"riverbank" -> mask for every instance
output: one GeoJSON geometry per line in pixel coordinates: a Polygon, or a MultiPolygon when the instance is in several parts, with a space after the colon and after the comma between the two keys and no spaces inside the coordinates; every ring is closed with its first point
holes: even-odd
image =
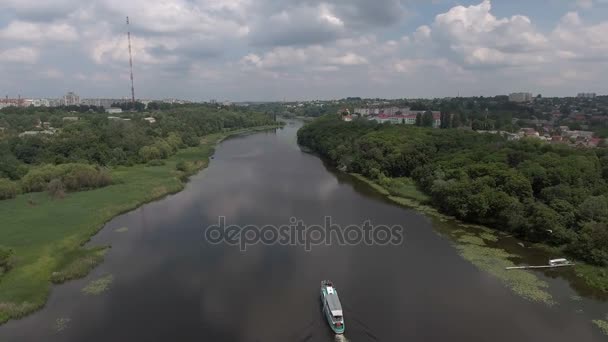
{"type": "Polygon", "coordinates": [[[130,167],[118,167],[110,171],[115,184],[104,188],[67,194],[64,199],[53,199],[46,193],[30,193],[21,195],[14,199],[0,201],[0,215],[3,219],[0,240],[2,244],[14,250],[11,270],[0,278],[0,324],[9,320],[22,317],[44,306],[50,292],[52,283],[58,283],[86,276],[91,269],[103,261],[106,248],[82,248],[84,244],[102,228],[104,224],[116,216],[134,209],[144,204],[182,190],[188,177],[206,167],[217,143],[232,135],[271,129],[276,126],[264,126],[215,134],[204,137],[200,146],[180,150],[173,156],[156,166],[138,165],[130,167]]]}
{"type": "MultiPolygon", "coordinates": [[[[490,273],[498,278],[514,291],[525,298],[551,305],[556,304],[546,290],[548,285],[531,272],[520,270],[505,270],[506,267],[519,266],[512,261],[516,259],[524,262],[524,257],[507,251],[500,247],[499,240],[511,237],[490,228],[477,225],[472,225],[464,223],[451,216],[444,215],[430,205],[428,197],[417,188],[413,180],[405,178],[401,179],[393,179],[387,178],[382,180],[382,185],[377,182],[358,174],[350,174],[355,178],[365,183],[396,204],[421,212],[441,222],[452,222],[458,225],[458,229],[441,229],[441,234],[449,236],[456,246],[461,256],[481,269],[490,273]]],[[[573,273],[597,294],[608,294],[608,269],[587,264],[577,261],[573,273]]],[[[544,252],[548,255],[561,256],[563,252],[544,245],[532,245],[525,248],[531,248],[538,252],[544,252]]]]}

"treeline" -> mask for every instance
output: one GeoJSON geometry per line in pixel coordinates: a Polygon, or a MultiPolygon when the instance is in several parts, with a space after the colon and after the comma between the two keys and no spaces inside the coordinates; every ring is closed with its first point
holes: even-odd
{"type": "Polygon", "coordinates": [[[563,246],[570,255],[596,265],[608,266],[608,153],[606,149],[581,150],[529,140],[509,142],[499,136],[452,129],[437,130],[397,125],[383,125],[363,120],[345,123],[331,115],[317,120],[301,129],[298,134],[299,143],[320,153],[336,165],[350,172],[359,173],[385,184],[386,178],[409,177],[432,199],[432,205],[447,214],[467,222],[482,224],[508,232],[528,241],[545,243],[555,246],[563,246]]]}
{"type": "Polygon", "coordinates": [[[60,181],[53,185],[59,186],[59,190],[75,191],[108,185],[111,181],[106,168],[121,165],[127,166],[168,158],[182,148],[199,145],[201,137],[208,134],[234,129],[273,124],[271,116],[255,112],[219,110],[203,106],[191,105],[151,114],[139,113],[126,113],[120,118],[109,119],[105,114],[93,113],[67,114],[63,112],[42,113],[36,112],[22,112],[18,120],[13,117],[18,114],[0,112],[0,123],[5,125],[5,131],[14,132],[0,138],[0,199],[15,197],[18,193],[41,191],[46,190],[53,179],[60,181]],[[41,134],[20,137],[15,133],[22,129],[31,129],[21,126],[34,124],[42,121],[50,122],[52,127],[57,129],[54,135],[41,134]],[[149,116],[154,116],[154,124],[143,119],[149,116]],[[69,115],[72,119],[64,120],[62,115],[69,115]]]}

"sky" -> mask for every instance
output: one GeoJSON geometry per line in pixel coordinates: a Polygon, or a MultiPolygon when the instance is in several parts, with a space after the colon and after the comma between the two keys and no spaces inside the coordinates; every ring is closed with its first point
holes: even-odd
{"type": "Polygon", "coordinates": [[[333,99],[355,96],[370,98],[405,98],[467,96],[490,96],[515,92],[529,92],[546,96],[573,96],[580,92],[608,93],[608,0],[487,0],[465,1],[438,0],[46,0],[0,0],[0,95],[12,97],[59,97],[69,91],[75,91],[82,97],[129,97],[130,89],[126,16],[130,16],[136,97],[143,99],[177,98],[195,100],[259,101],[333,99]]]}

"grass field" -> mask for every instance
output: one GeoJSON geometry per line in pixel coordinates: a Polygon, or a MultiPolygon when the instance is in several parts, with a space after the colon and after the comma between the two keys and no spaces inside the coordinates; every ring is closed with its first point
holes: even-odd
{"type": "Polygon", "coordinates": [[[14,199],[0,201],[0,244],[14,250],[13,265],[12,269],[0,278],[0,324],[12,319],[21,317],[43,307],[50,292],[51,282],[61,282],[85,276],[89,271],[103,260],[104,248],[86,249],[82,247],[107,221],[120,214],[131,210],[143,204],[182,190],[187,177],[208,165],[209,158],[213,153],[216,144],[227,136],[254,130],[270,129],[270,127],[254,128],[207,136],[199,147],[184,149],[168,159],[163,166],[152,166],[139,165],[131,167],[119,167],[112,170],[113,185],[104,188],[88,191],[69,193],[64,199],[53,199],[46,193],[30,193],[21,195],[14,199]],[[175,166],[180,162],[188,163],[187,172],[178,171],[175,166]]]}

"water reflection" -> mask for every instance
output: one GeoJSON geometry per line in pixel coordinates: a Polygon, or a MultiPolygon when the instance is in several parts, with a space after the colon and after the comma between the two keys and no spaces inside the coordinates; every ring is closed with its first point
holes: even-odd
{"type": "MultiPolygon", "coordinates": [[[[599,341],[603,339],[585,314],[578,314],[566,306],[548,307],[532,303],[515,296],[493,277],[479,271],[459,257],[448,241],[434,232],[430,219],[387,202],[348,176],[330,171],[318,157],[298,151],[294,136],[300,124],[295,122],[280,130],[230,139],[221,144],[209,168],[192,179],[185,191],[116,218],[92,240],[93,245],[113,245],[105,262],[87,278],[56,287],[45,309],[23,320],[12,322],[0,328],[0,341],[337,341],[323,319],[319,302],[319,288],[321,279],[332,279],[337,286],[345,309],[346,337],[341,341],[517,341],[540,340],[565,341],[599,341]],[[359,224],[369,219],[375,224],[400,224],[407,228],[405,245],[376,248],[365,246],[316,246],[308,253],[298,246],[251,246],[245,253],[234,247],[207,245],[203,240],[203,228],[216,223],[218,216],[226,216],[229,224],[286,225],[292,216],[311,224],[321,224],[328,214],[337,225],[359,224]],[[79,291],[91,280],[110,273],[115,279],[109,291],[99,296],[86,296],[79,291]],[[53,332],[53,325],[60,316],[70,318],[69,326],[61,332],[53,332]],[[119,227],[129,227],[126,233],[115,233],[119,227]]],[[[604,305],[590,300],[579,304],[585,308],[604,305]]]]}

